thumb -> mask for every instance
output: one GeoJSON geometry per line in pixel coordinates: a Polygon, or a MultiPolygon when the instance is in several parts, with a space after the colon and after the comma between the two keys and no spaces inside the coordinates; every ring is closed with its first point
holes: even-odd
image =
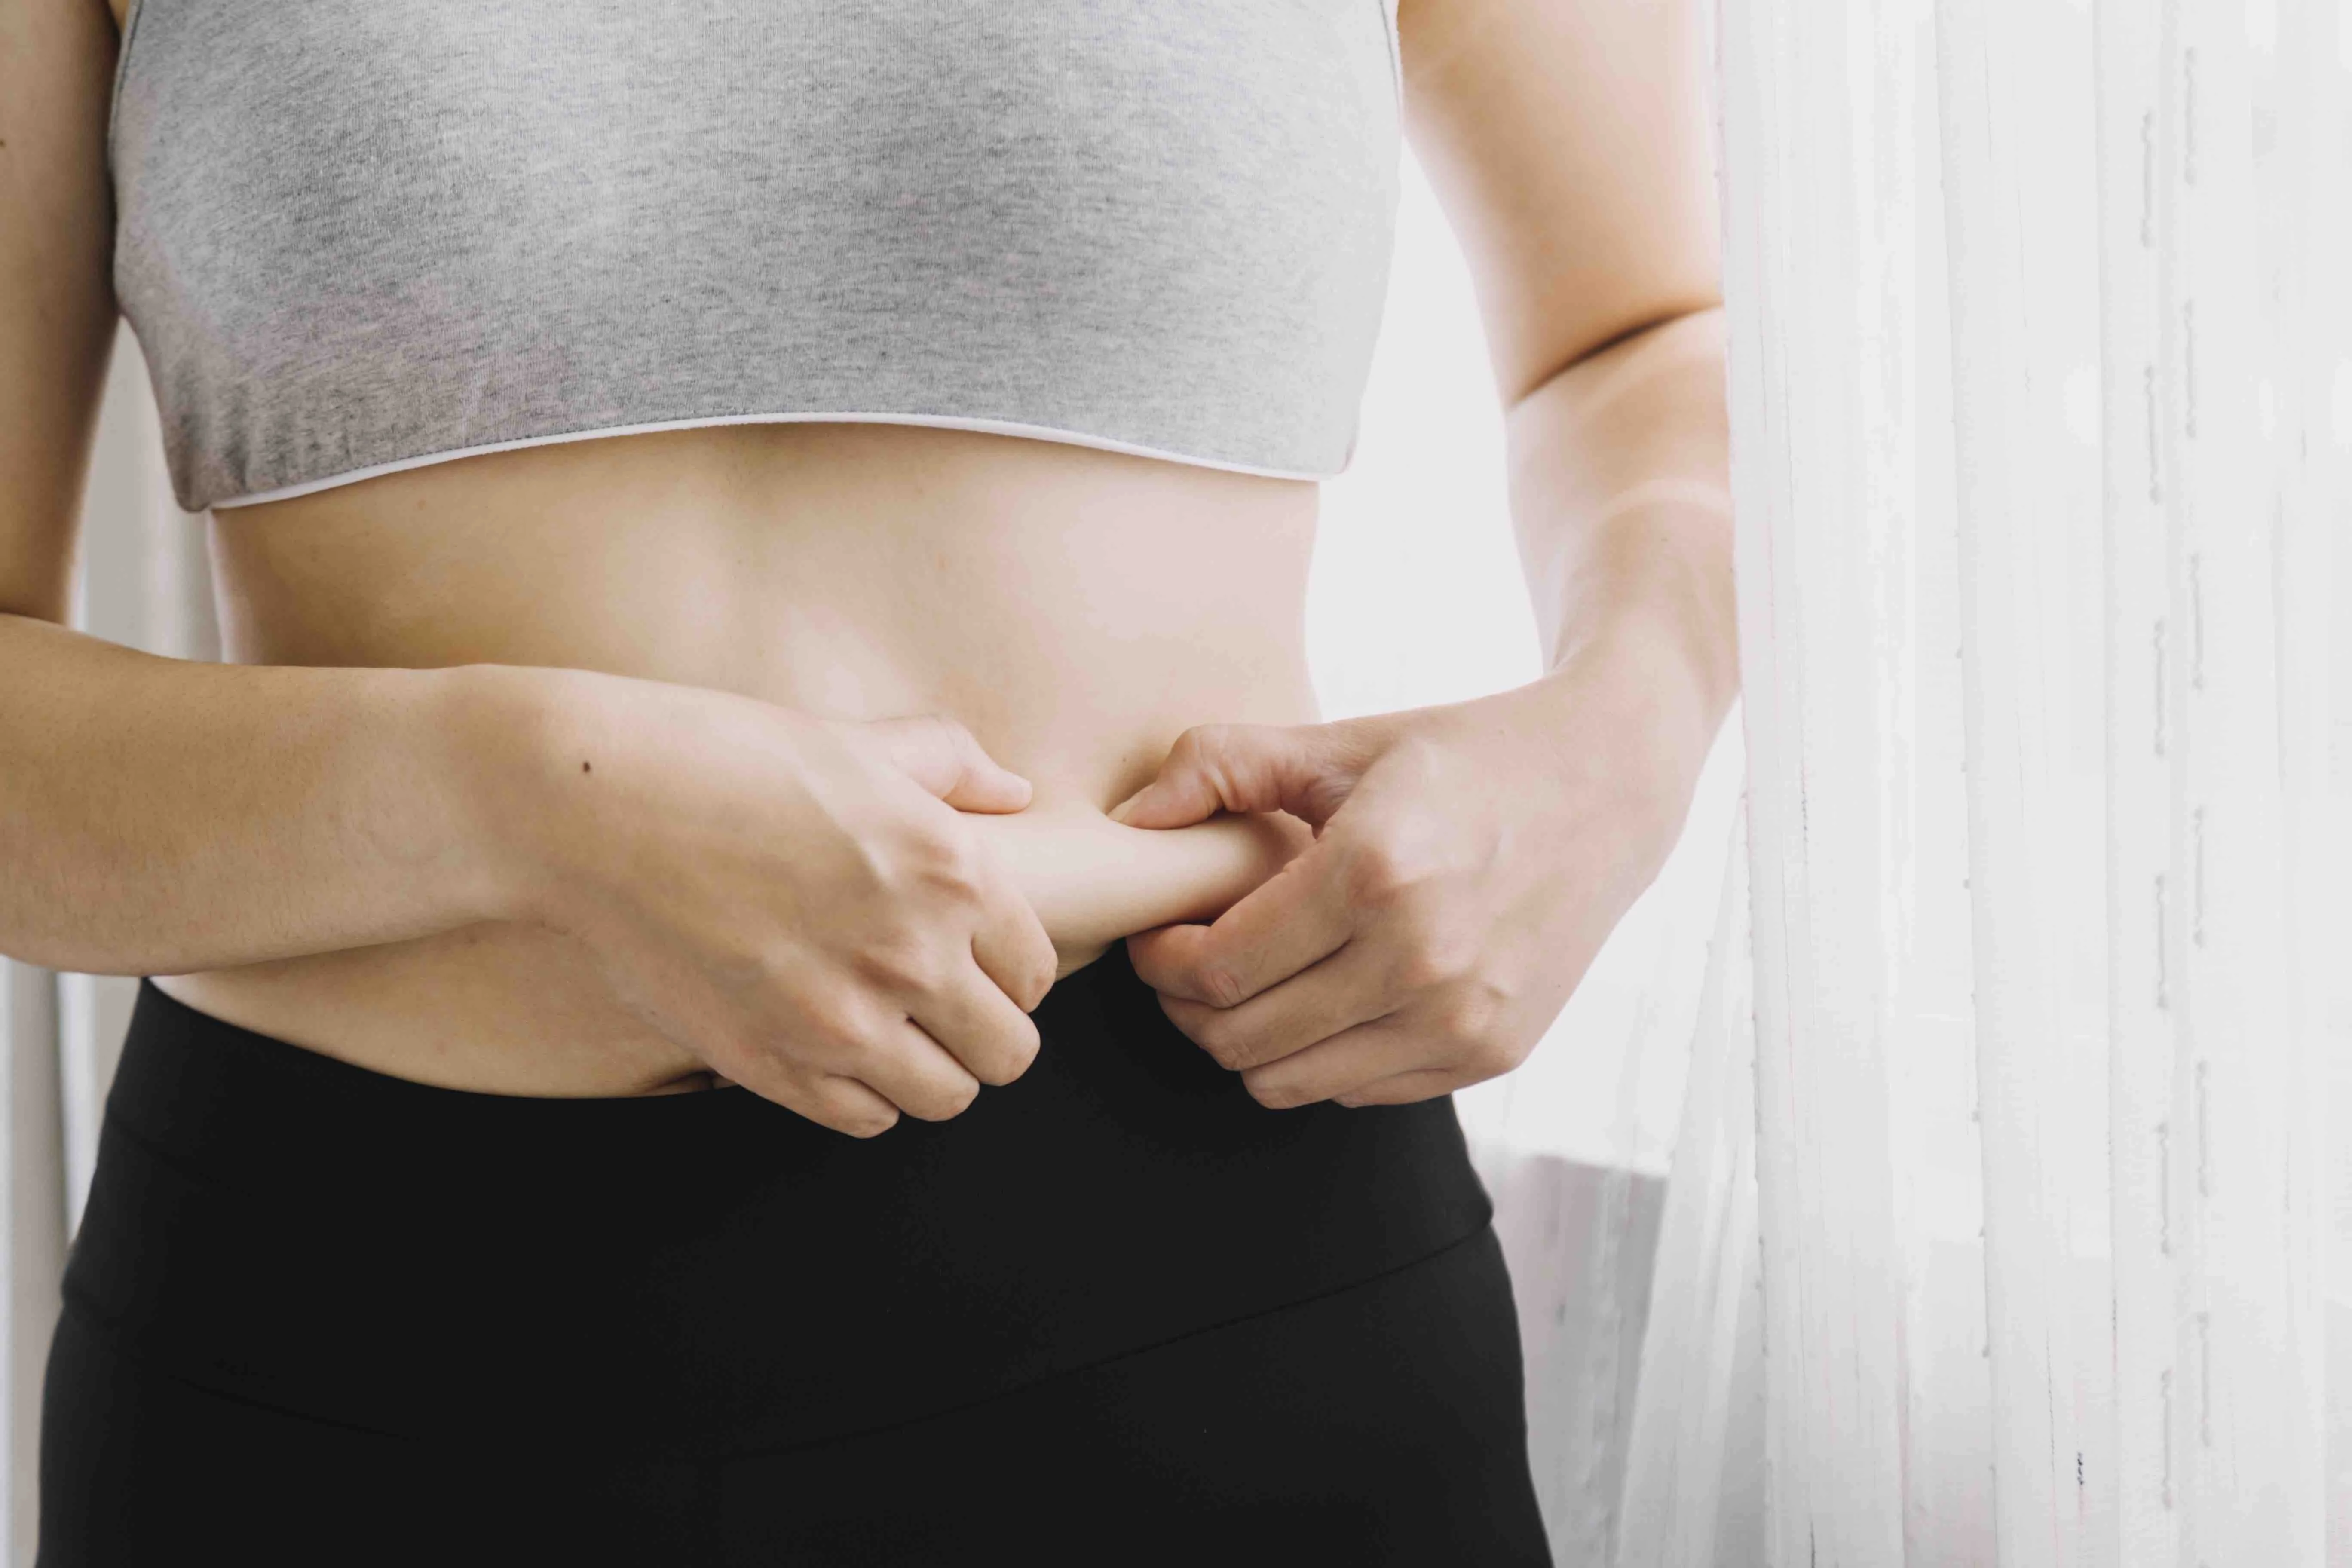
{"type": "Polygon", "coordinates": [[[1285,811],[1318,828],[1339,808],[1378,749],[1370,731],[1352,721],[1304,725],[1215,724],[1197,726],[1181,733],[1154,780],[1110,810],[1112,819],[1137,827],[1179,827],[1202,821],[1221,809],[1236,813],[1285,811]]]}
{"type": "Polygon", "coordinates": [[[1027,780],[995,763],[961,722],[946,715],[932,713],[856,723],[854,730],[880,751],[882,758],[950,807],[964,811],[999,813],[1019,812],[1029,804],[1033,789],[1027,780]]]}

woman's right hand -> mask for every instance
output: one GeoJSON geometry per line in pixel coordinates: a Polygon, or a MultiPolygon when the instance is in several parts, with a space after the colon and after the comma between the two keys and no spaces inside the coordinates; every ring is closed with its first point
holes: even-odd
{"type": "Polygon", "coordinates": [[[824,1125],[860,1138],[886,1131],[902,1113],[938,1121],[965,1110],[982,1086],[1013,1082],[1033,1060],[1040,1037],[1030,1016],[1055,978],[1056,949],[998,858],[959,814],[1018,812],[1029,802],[1029,784],[993,763],[961,722],[932,715],[861,722],[820,718],[734,694],[580,671],[482,668],[493,747],[504,759],[488,798],[503,842],[521,852],[511,872],[520,913],[584,943],[624,1003],[717,1073],[824,1125]],[[521,726],[509,705],[518,679],[528,685],[521,726]]]}

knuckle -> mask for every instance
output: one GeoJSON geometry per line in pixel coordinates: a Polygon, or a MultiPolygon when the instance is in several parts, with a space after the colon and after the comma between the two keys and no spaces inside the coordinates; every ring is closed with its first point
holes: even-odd
{"type": "Polygon", "coordinates": [[[899,1119],[899,1110],[884,1103],[872,1103],[865,1097],[854,1097],[837,1093],[826,1096],[820,1120],[826,1125],[851,1137],[863,1140],[876,1137],[895,1126],[899,1119]]]}
{"type": "Polygon", "coordinates": [[[1443,986],[1448,977],[1440,956],[1420,943],[1411,943],[1391,962],[1389,972],[1392,987],[1397,994],[1407,996],[1443,986]]]}
{"type": "Polygon", "coordinates": [[[968,1076],[958,1081],[927,1084],[919,1105],[911,1104],[902,1107],[909,1113],[925,1121],[945,1121],[960,1115],[972,1105],[978,1097],[980,1085],[977,1079],[968,1076]]]}
{"type": "Polygon", "coordinates": [[[1402,990],[1412,992],[1459,985],[1472,975],[1479,953],[1475,944],[1458,938],[1423,932],[1411,941],[1392,968],[1393,978],[1402,990]]]}
{"type": "Polygon", "coordinates": [[[908,932],[902,932],[868,945],[856,955],[851,965],[862,982],[890,994],[926,993],[932,989],[940,977],[940,963],[929,945],[908,932]]]}
{"type": "Polygon", "coordinates": [[[805,1005],[800,1026],[793,1033],[809,1043],[804,1054],[819,1058],[858,1058],[866,1051],[869,1033],[866,1011],[848,997],[835,995],[816,999],[805,1005]]]}
{"type": "Polygon", "coordinates": [[[1433,1024],[1442,1036],[1465,1059],[1475,1058],[1490,1048],[1495,1010],[1492,1004],[1470,988],[1455,987],[1445,997],[1434,1014],[1433,1024]]]}
{"type": "Polygon", "coordinates": [[[1450,757],[1449,749],[1423,735],[1409,732],[1397,736],[1383,752],[1381,760],[1384,770],[1416,786],[1428,784],[1440,777],[1450,757]]]}
{"type": "Polygon", "coordinates": [[[1478,1021],[1484,1029],[1470,1038],[1463,1054],[1463,1067],[1479,1075],[1481,1080],[1500,1076],[1512,1070],[1519,1065],[1521,1053],[1509,1039],[1492,1028],[1490,1016],[1482,1016],[1478,1021]]]}
{"type": "Polygon", "coordinates": [[[979,845],[973,836],[954,821],[926,826],[913,836],[908,857],[910,874],[928,892],[966,898],[977,896],[985,882],[985,866],[979,845]]]}
{"type": "Polygon", "coordinates": [[[842,1076],[802,1064],[785,1063],[770,1071],[758,1072],[752,1079],[739,1079],[744,1087],[828,1130],[859,1139],[871,1138],[889,1130],[898,1120],[898,1109],[842,1076]]]}
{"type": "Polygon", "coordinates": [[[1060,956],[1050,939],[1044,936],[1041,929],[1025,962],[1011,978],[1011,987],[1006,993],[1024,1015],[1039,1007],[1057,980],[1060,956]]]}
{"type": "Polygon", "coordinates": [[[1349,859],[1347,879],[1351,900],[1360,906],[1374,908],[1391,907],[1402,900],[1421,880],[1422,872],[1405,849],[1391,840],[1370,840],[1359,845],[1349,859]]]}
{"type": "Polygon", "coordinates": [[[1210,961],[1198,966],[1194,977],[1195,984],[1208,1005],[1220,1009],[1232,1009],[1247,998],[1248,993],[1244,980],[1229,964],[1210,961]]]}
{"type": "Polygon", "coordinates": [[[950,844],[943,853],[935,875],[950,889],[968,896],[976,896],[982,891],[988,880],[987,867],[977,840],[968,832],[960,831],[949,837],[950,844]]]}
{"type": "Polygon", "coordinates": [[[999,1088],[1017,1080],[1034,1062],[1039,1047],[1034,1026],[1024,1035],[1006,1034],[976,1045],[964,1043],[955,1052],[958,1059],[978,1084],[999,1088]]]}
{"type": "Polygon", "coordinates": [[[1265,1079],[1253,1080],[1245,1077],[1244,1081],[1251,1097],[1265,1108],[1276,1110],[1290,1109],[1306,1102],[1307,1095],[1298,1086],[1265,1079]]]}
{"type": "Polygon", "coordinates": [[[1027,977],[1022,994],[1015,999],[1024,1014],[1033,1012],[1041,1005],[1055,984],[1058,966],[1058,959],[1048,957],[1039,961],[1027,977]]]}
{"type": "Polygon", "coordinates": [[[1221,798],[1231,802],[1235,796],[1235,762],[1238,742],[1246,726],[1223,722],[1195,725],[1181,733],[1170,752],[1169,764],[1178,771],[1192,773],[1208,783],[1221,798]]]}
{"type": "Polygon", "coordinates": [[[1226,1017],[1213,1015],[1194,1024],[1191,1032],[1193,1041],[1223,1066],[1230,1069],[1250,1065],[1247,1043],[1226,1017]]]}
{"type": "Polygon", "coordinates": [[[1034,1063],[1040,1048],[1040,1036],[1034,1024],[1024,1018],[1024,1023],[1029,1025],[1003,1044],[984,1075],[975,1070],[974,1077],[992,1086],[1000,1087],[1015,1081],[1025,1073],[1034,1063]]]}
{"type": "Polygon", "coordinates": [[[1222,752],[1229,742],[1228,726],[1221,723],[1209,723],[1192,726],[1181,731],[1171,748],[1170,756],[1172,761],[1187,763],[1200,763],[1222,752]]]}
{"type": "Polygon", "coordinates": [[[1510,1054],[1497,1049],[1487,1048],[1474,1052],[1465,1069],[1471,1082],[1486,1082],[1504,1076],[1514,1070],[1518,1064],[1510,1054]]]}

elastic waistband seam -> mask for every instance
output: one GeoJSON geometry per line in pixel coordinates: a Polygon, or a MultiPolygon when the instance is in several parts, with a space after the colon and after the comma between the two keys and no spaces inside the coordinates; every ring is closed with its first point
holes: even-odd
{"type": "MultiPolygon", "coordinates": [[[[720,1435],[700,1441],[688,1437],[639,1448],[624,1445],[619,1451],[634,1458],[719,1464],[788,1455],[865,1438],[969,1413],[1050,1386],[1062,1380],[1101,1370],[1192,1340],[1366,1289],[1439,1260],[1492,1234],[1491,1212],[1472,1229],[1430,1251],[1358,1278],[1044,1374],[984,1395],[870,1426],[854,1426],[780,1446],[735,1446],[720,1435]]],[[[404,1443],[447,1444],[461,1435],[387,1429],[293,1408],[259,1397],[237,1383],[147,1352],[135,1334],[107,1315],[68,1275],[63,1293],[65,1311],[78,1318],[83,1330],[104,1342],[107,1351],[154,1375],[285,1418],[404,1443]]],[[[499,1427],[494,1440],[507,1441],[521,1434],[538,1441],[549,1435],[499,1427]]]]}
{"type": "Polygon", "coordinates": [[[150,1354],[68,1278],[63,1291],[62,1315],[78,1319],[80,1329],[103,1343],[106,1352],[140,1368],[142,1372],[269,1415],[392,1442],[432,1445],[440,1439],[427,1436],[387,1430],[278,1405],[254,1396],[251,1392],[190,1373],[191,1370],[150,1354]]]}
{"type": "Polygon", "coordinates": [[[1204,1335],[1244,1325],[1364,1289],[1436,1261],[1463,1247],[1475,1243],[1491,1230],[1491,1214],[1474,1229],[1428,1252],[1367,1275],[1248,1312],[1204,1324],[1079,1364],[1053,1371],[1008,1389],[912,1416],[864,1427],[848,1428],[819,1437],[774,1447],[752,1447],[729,1451],[724,1458],[730,1460],[777,1457],[879,1435],[970,1412],[1043,1388],[1063,1379],[1101,1370],[1204,1335]]]}
{"type": "MultiPolygon", "coordinates": [[[[111,1131],[136,1148],[142,1155],[170,1170],[182,1178],[198,1185],[251,1188],[257,1184],[234,1175],[189,1162],[184,1156],[163,1146],[155,1136],[110,1105],[100,1113],[100,1132],[111,1131]]],[[[283,1176],[273,1176],[272,1181],[283,1181],[283,1176]]]]}

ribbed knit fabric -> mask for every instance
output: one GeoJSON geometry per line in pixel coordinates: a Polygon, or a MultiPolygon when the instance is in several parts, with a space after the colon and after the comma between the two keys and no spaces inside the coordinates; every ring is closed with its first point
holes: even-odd
{"type": "Polygon", "coordinates": [[[1400,145],[1393,0],[138,0],[120,62],[110,153],[118,202],[117,291],[152,369],[176,497],[189,510],[281,497],[482,450],[654,428],[787,419],[863,419],[999,430],[1289,478],[1328,478],[1347,466],[1389,273],[1400,145]]]}

